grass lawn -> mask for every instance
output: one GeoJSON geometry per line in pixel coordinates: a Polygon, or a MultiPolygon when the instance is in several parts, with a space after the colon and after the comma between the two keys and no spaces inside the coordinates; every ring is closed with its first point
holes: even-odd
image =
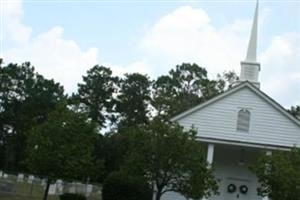
{"type": "MultiPolygon", "coordinates": [[[[42,200],[42,196],[27,196],[15,195],[1,194],[0,192],[0,199],[3,200],[42,200]]],[[[59,197],[57,196],[50,195],[49,197],[48,195],[48,200],[59,200],[59,197]]],[[[89,197],[88,200],[99,200],[102,198],[98,197],[100,198],[93,197],[89,197]]]]}
{"type": "MultiPolygon", "coordinates": [[[[16,195],[0,194],[0,199],[3,200],[42,200],[42,196],[26,196],[16,195]]],[[[60,199],[56,196],[48,196],[48,200],[58,200],[60,199]]]]}

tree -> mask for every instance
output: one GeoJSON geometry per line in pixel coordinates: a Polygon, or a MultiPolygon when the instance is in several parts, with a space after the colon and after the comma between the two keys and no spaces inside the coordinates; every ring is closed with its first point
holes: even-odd
{"type": "Polygon", "coordinates": [[[118,171],[110,174],[105,181],[103,185],[102,194],[102,199],[105,200],[141,200],[139,199],[146,200],[151,200],[152,198],[152,191],[151,189],[143,177],[131,176],[127,174],[118,171]]]}
{"type": "Polygon", "coordinates": [[[2,152],[3,160],[2,167],[8,170],[19,171],[24,170],[22,163],[24,156],[24,150],[26,146],[26,137],[25,132],[35,124],[41,123],[45,121],[49,112],[51,112],[59,102],[65,99],[64,90],[62,86],[52,80],[47,79],[35,72],[33,67],[28,62],[20,65],[14,64],[9,64],[4,67],[0,66],[0,133],[0,145],[3,150],[2,152]]]}
{"type": "Polygon", "coordinates": [[[300,200],[300,150],[295,148],[290,151],[275,151],[271,156],[265,155],[261,156],[257,163],[251,168],[256,174],[261,185],[258,189],[259,194],[262,196],[267,196],[273,200],[280,200],[284,199],[293,200],[300,200]]]}
{"type": "Polygon", "coordinates": [[[167,119],[211,98],[221,93],[226,89],[231,87],[233,82],[238,78],[234,72],[224,72],[223,75],[218,75],[218,80],[210,80],[207,75],[207,72],[205,68],[200,67],[196,64],[184,63],[175,67],[177,68],[171,70],[168,75],[161,76],[157,78],[153,85],[153,98],[152,105],[156,108],[158,115],[167,119]]]}
{"type": "Polygon", "coordinates": [[[293,115],[296,119],[300,120],[300,106],[292,106],[290,110],[288,110],[289,113],[293,115]]]}
{"type": "Polygon", "coordinates": [[[179,192],[187,198],[199,199],[205,196],[209,196],[217,191],[217,184],[212,173],[212,169],[208,167],[205,154],[201,144],[196,139],[196,133],[194,130],[184,131],[183,128],[176,124],[170,122],[166,123],[158,119],[156,119],[149,124],[150,125],[137,127],[138,128],[128,130],[128,134],[130,134],[130,147],[122,169],[128,173],[137,176],[145,177],[148,183],[153,183],[153,186],[156,191],[155,199],[160,200],[163,194],[170,191],[179,192]]]}
{"type": "Polygon", "coordinates": [[[120,85],[120,93],[118,96],[118,100],[116,110],[121,116],[121,120],[119,124],[119,128],[124,127],[134,126],[138,124],[147,124],[149,120],[149,106],[151,98],[150,95],[150,90],[151,82],[149,79],[149,77],[138,73],[131,74],[125,74],[125,78],[121,80],[120,85]]]}
{"type": "Polygon", "coordinates": [[[50,113],[48,118],[44,123],[34,126],[28,134],[27,158],[26,163],[31,173],[47,178],[47,185],[43,199],[46,200],[48,193],[50,183],[58,178],[69,180],[85,180],[93,174],[93,159],[92,155],[94,146],[94,141],[97,135],[95,124],[89,121],[85,115],[71,110],[64,104],[60,104],[54,111],[50,113]]]}
{"type": "Polygon", "coordinates": [[[110,69],[103,66],[96,65],[88,71],[86,76],[83,76],[83,83],[78,85],[78,93],[72,96],[75,99],[77,99],[92,120],[98,123],[100,127],[104,127],[105,124],[109,117],[109,115],[113,110],[115,103],[113,96],[117,89],[116,85],[118,82],[118,78],[112,76],[112,72],[110,69]]]}
{"type": "Polygon", "coordinates": [[[120,132],[111,132],[107,133],[99,138],[95,147],[95,156],[98,160],[102,160],[104,165],[104,172],[102,177],[97,181],[102,183],[105,178],[111,173],[120,170],[120,167],[123,162],[124,158],[124,156],[128,150],[128,145],[129,139],[126,133],[127,132],[123,132],[119,131],[120,132]]]}

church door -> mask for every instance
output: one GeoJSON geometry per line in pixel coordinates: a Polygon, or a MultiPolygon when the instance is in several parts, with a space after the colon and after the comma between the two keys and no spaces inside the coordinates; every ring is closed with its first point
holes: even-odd
{"type": "Polygon", "coordinates": [[[250,186],[252,186],[251,181],[239,179],[232,178],[228,178],[225,182],[224,191],[222,192],[224,192],[222,196],[224,196],[224,200],[252,200],[253,194],[253,188],[250,186]]]}

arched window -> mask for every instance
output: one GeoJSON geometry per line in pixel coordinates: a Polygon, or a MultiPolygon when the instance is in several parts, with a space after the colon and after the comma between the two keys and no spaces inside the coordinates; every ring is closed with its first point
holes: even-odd
{"type": "Polygon", "coordinates": [[[242,109],[238,112],[237,125],[237,131],[248,132],[249,132],[250,122],[250,118],[251,112],[246,109],[242,109]]]}

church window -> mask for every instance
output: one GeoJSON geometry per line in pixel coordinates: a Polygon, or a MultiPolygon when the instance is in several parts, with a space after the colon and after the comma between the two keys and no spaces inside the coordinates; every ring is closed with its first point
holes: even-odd
{"type": "Polygon", "coordinates": [[[242,109],[238,112],[237,127],[237,131],[248,132],[249,132],[250,122],[250,118],[251,112],[246,109],[242,109]]]}

